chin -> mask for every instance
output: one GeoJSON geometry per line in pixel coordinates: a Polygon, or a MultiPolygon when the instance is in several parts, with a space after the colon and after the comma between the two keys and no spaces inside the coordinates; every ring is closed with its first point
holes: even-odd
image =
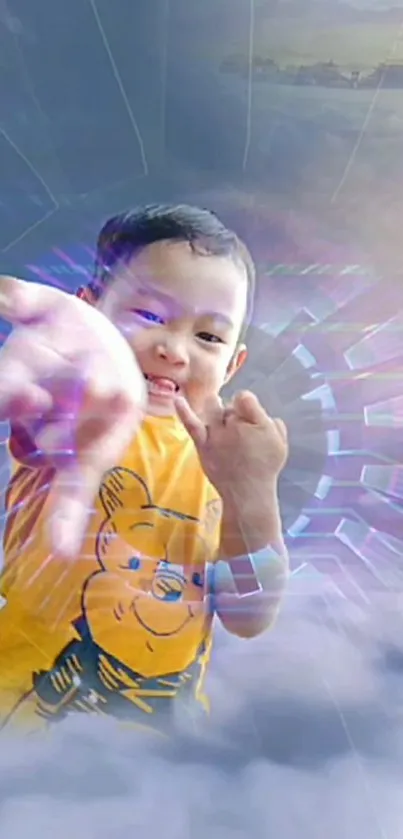
{"type": "Polygon", "coordinates": [[[175,407],[173,403],[164,405],[156,403],[149,399],[146,412],[148,416],[165,417],[171,417],[176,416],[176,411],[175,407]]]}

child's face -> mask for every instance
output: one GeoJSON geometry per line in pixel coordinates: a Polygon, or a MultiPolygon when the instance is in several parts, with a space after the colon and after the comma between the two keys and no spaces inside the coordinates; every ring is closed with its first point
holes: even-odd
{"type": "Polygon", "coordinates": [[[174,401],[176,392],[183,394],[196,412],[202,413],[206,398],[219,390],[240,365],[246,356],[246,350],[237,344],[247,305],[247,272],[242,263],[227,257],[195,253],[186,242],[159,242],[145,248],[118,272],[111,293],[107,294],[102,308],[125,335],[136,354],[137,359],[148,382],[149,405],[148,412],[154,415],[171,415],[175,413],[174,401]]]}

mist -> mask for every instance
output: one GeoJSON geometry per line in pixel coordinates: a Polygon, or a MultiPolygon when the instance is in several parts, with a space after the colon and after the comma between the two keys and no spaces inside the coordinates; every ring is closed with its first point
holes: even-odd
{"type": "Polygon", "coordinates": [[[133,730],[108,719],[75,716],[44,736],[4,740],[0,760],[0,838],[64,839],[73,835],[101,839],[115,839],[127,830],[141,830],[143,835],[162,835],[168,839],[195,839],[209,835],[216,839],[244,838],[265,839],[273,835],[303,839],[314,837],[368,839],[398,839],[401,835],[401,788],[403,777],[403,740],[400,728],[403,657],[399,649],[401,625],[397,602],[376,601],[366,614],[342,598],[328,593],[327,584],[297,577],[293,579],[277,627],[257,640],[240,642],[216,627],[216,644],[208,681],[213,710],[208,724],[191,716],[179,705],[172,720],[168,739],[133,730]]]}

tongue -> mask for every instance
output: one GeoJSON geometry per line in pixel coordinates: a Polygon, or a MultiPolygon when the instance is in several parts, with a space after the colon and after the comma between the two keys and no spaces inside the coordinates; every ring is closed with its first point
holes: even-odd
{"type": "Polygon", "coordinates": [[[163,393],[172,394],[176,393],[176,387],[174,383],[170,380],[162,377],[149,377],[148,380],[151,388],[163,393]]]}

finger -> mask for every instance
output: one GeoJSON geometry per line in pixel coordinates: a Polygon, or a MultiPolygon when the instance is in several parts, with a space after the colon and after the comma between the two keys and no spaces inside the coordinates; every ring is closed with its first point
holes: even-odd
{"type": "Polygon", "coordinates": [[[14,359],[4,367],[0,364],[0,421],[8,420],[14,422],[50,410],[52,406],[52,399],[45,389],[36,383],[30,375],[24,364],[14,359]]]}
{"type": "Polygon", "coordinates": [[[52,398],[48,392],[34,383],[23,383],[16,393],[8,394],[6,399],[0,398],[0,421],[8,421],[12,423],[29,421],[41,416],[51,410],[53,406],[52,398]]]}
{"type": "Polygon", "coordinates": [[[136,433],[143,418],[143,412],[137,405],[128,402],[124,395],[105,403],[98,417],[89,418],[77,431],[77,454],[73,451],[71,456],[58,471],[52,491],[52,514],[50,524],[50,535],[55,551],[68,557],[74,557],[78,552],[82,543],[88,521],[93,509],[94,501],[104,474],[118,462],[136,433]]]}
{"type": "Polygon", "coordinates": [[[258,425],[267,423],[270,419],[256,396],[252,393],[248,391],[243,391],[236,394],[234,398],[232,407],[238,418],[251,424],[258,425]]]}
{"type": "MultiPolygon", "coordinates": [[[[208,427],[216,426],[224,423],[227,411],[224,407],[221,397],[217,394],[212,394],[206,399],[203,410],[203,419],[208,427]]],[[[227,410],[230,410],[229,406],[227,410]]]]}
{"type": "Polygon", "coordinates": [[[51,515],[49,525],[51,542],[56,553],[72,560],[78,554],[83,541],[87,525],[93,509],[95,496],[99,488],[102,476],[97,468],[91,463],[86,466],[77,463],[58,470],[51,492],[51,515]]]}
{"type": "Polygon", "coordinates": [[[207,440],[207,429],[205,424],[195,413],[190,406],[186,399],[182,397],[178,397],[175,401],[176,408],[178,416],[190,436],[193,440],[196,446],[203,446],[207,440]]]}
{"type": "Polygon", "coordinates": [[[55,382],[58,382],[58,389],[62,393],[65,402],[67,393],[71,388],[69,381],[72,371],[67,362],[56,352],[42,344],[28,334],[29,330],[18,329],[6,342],[0,353],[0,419],[8,419],[12,421],[17,421],[33,414],[45,413],[51,410],[57,396],[55,382]]]}

